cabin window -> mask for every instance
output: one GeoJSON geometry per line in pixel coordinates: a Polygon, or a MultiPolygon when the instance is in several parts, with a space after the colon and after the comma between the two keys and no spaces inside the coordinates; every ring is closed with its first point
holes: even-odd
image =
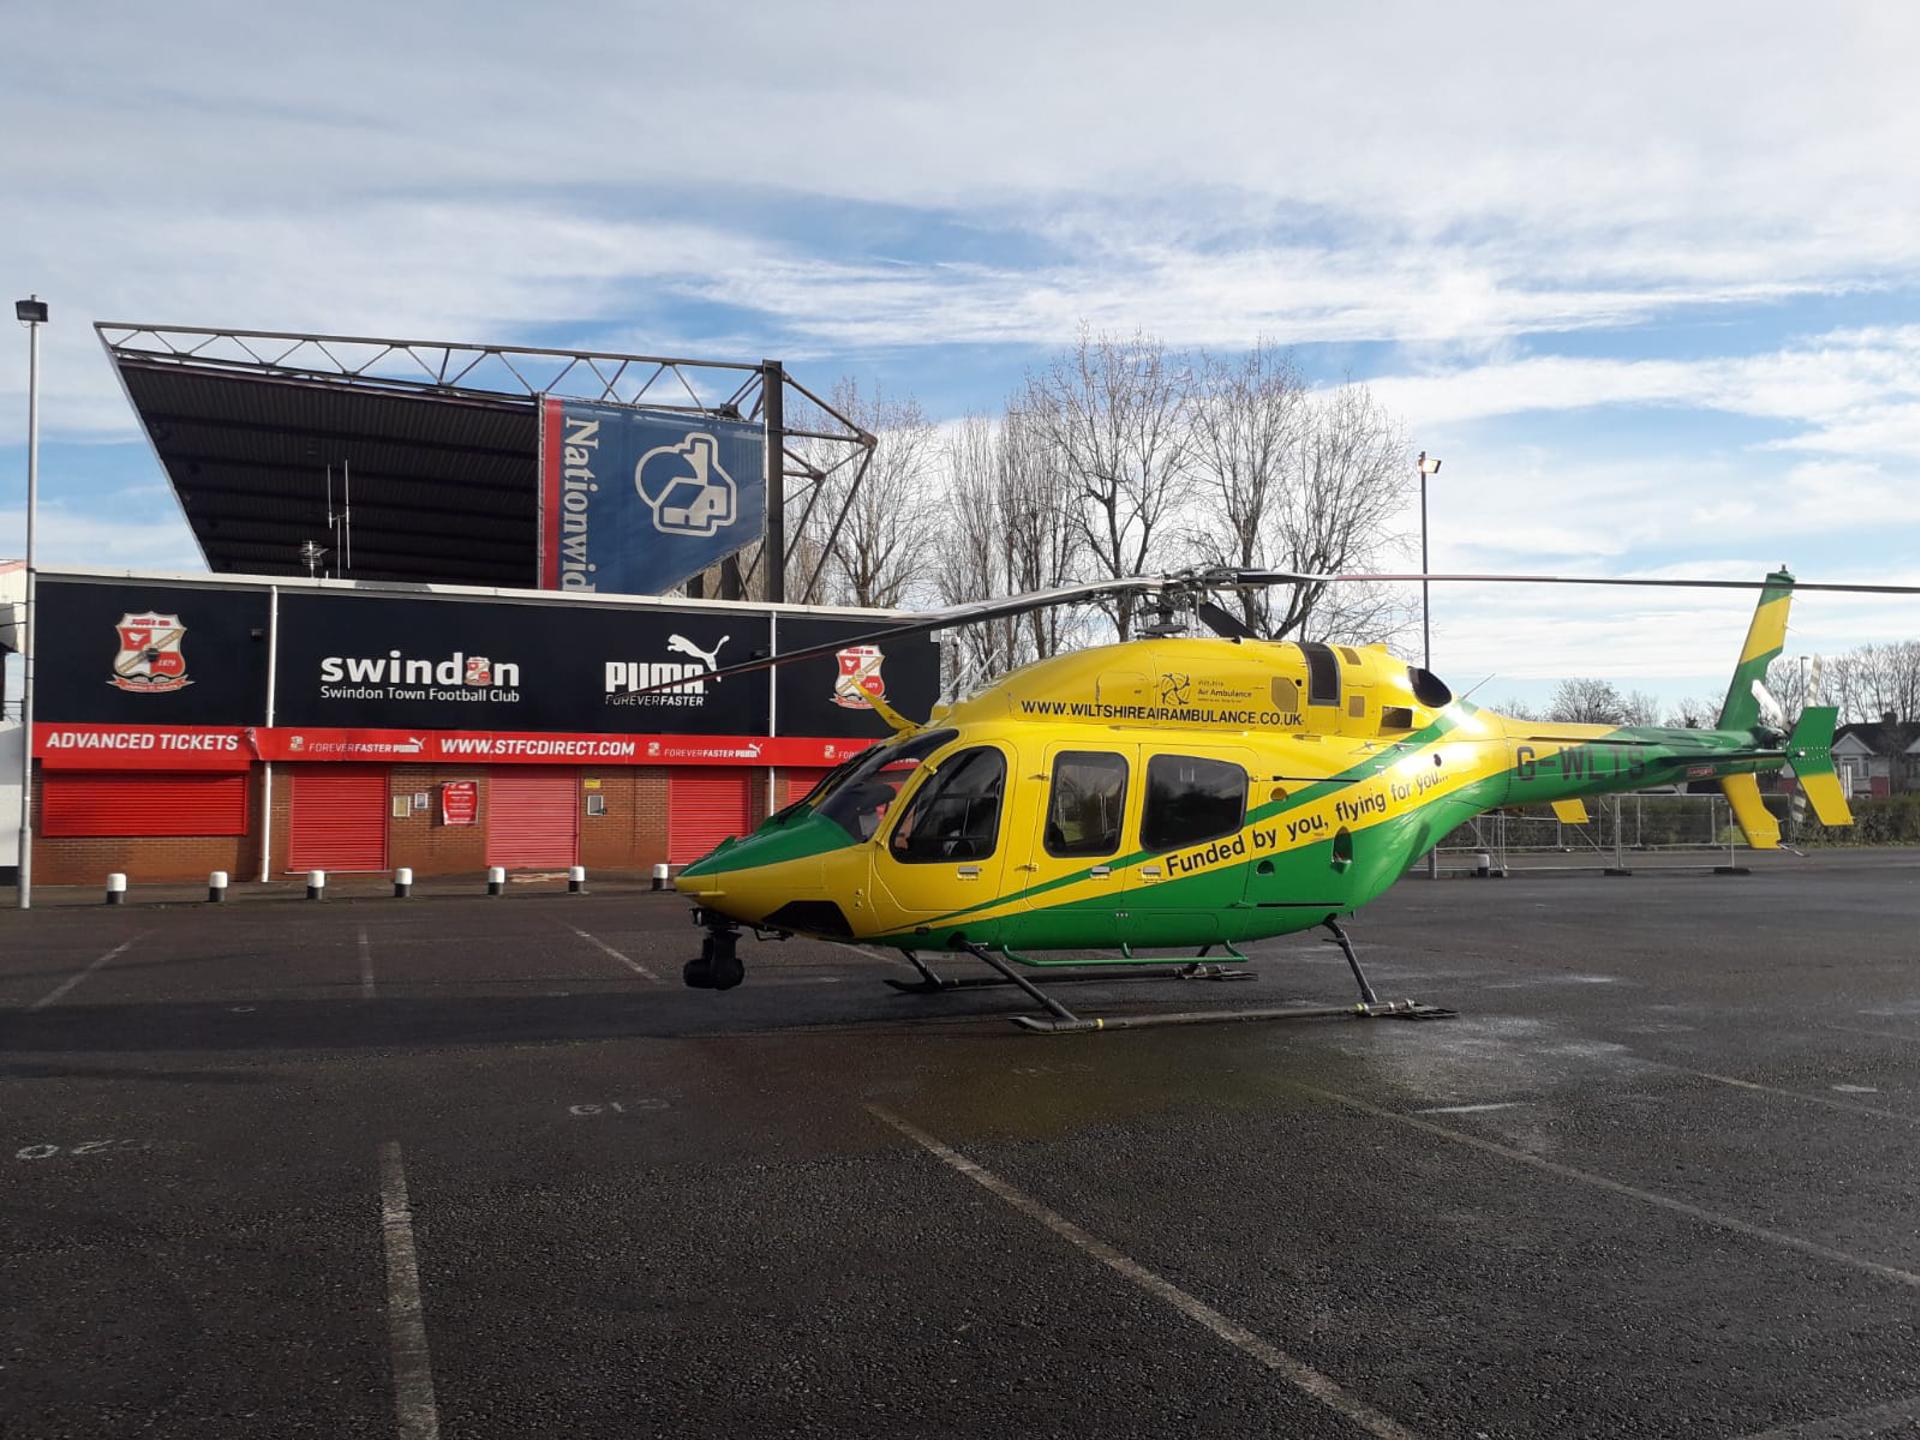
{"type": "Polygon", "coordinates": [[[975,860],[991,856],[996,849],[1007,765],[999,749],[984,747],[959,752],[942,760],[935,772],[909,800],[888,841],[893,857],[907,863],[933,863],[958,860],[975,860]]]}
{"type": "Polygon", "coordinates": [[[1147,789],[1142,822],[1142,843],[1147,850],[1161,851],[1195,844],[1237,831],[1243,825],[1247,787],[1247,773],[1236,764],[1203,758],[1174,755],[1151,756],[1147,766],[1147,789]]]}
{"type": "Polygon", "coordinates": [[[839,824],[855,840],[871,839],[901,789],[926,757],[955,738],[957,732],[949,729],[924,733],[871,749],[834,771],[807,798],[808,803],[817,802],[816,813],[839,824]]]}
{"type": "Polygon", "coordinates": [[[1316,642],[1301,642],[1300,647],[1308,666],[1308,705],[1339,705],[1341,698],[1340,670],[1339,663],[1328,645],[1316,642]]]}
{"type": "Polygon", "coordinates": [[[1121,755],[1093,752],[1061,752],[1054,761],[1043,843],[1048,854],[1061,857],[1111,855],[1118,851],[1130,767],[1121,755]]]}

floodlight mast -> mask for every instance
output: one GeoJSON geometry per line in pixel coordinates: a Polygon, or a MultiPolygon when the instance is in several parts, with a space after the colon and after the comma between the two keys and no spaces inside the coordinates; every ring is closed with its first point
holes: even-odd
{"type": "Polygon", "coordinates": [[[21,632],[22,682],[21,730],[22,734],[21,788],[17,867],[17,905],[23,910],[31,907],[33,721],[35,546],[38,459],[40,326],[48,321],[48,305],[36,295],[16,303],[16,319],[29,330],[29,404],[25,568],[21,632]]]}

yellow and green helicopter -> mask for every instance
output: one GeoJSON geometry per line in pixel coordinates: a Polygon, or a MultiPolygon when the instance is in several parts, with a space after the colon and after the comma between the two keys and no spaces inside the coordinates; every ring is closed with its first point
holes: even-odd
{"type": "MultiPolygon", "coordinates": [[[[1779,845],[1755,777],[1789,763],[1821,823],[1852,821],[1831,757],[1836,709],[1809,707],[1789,732],[1761,679],[1783,647],[1794,578],[1782,568],[1760,581],[1570,581],[1760,589],[1759,601],[1716,726],[1703,730],[1542,722],[1505,717],[1456,696],[1434,673],[1392,657],[1384,647],[1261,640],[1206,597],[1239,586],[1362,579],[1548,579],[1552,577],[1356,577],[1218,569],[1079,586],[940,611],[862,638],[867,643],[1104,595],[1158,607],[1163,632],[1189,609],[1219,638],[1147,637],[1045,658],[1007,673],[917,725],[876,703],[897,734],[831,772],[805,797],[687,867],[674,880],[708,933],[683,977],[694,988],[729,989],[742,981],[739,932],[808,936],[899,949],[924,977],[899,989],[933,991],[971,984],[1017,984],[1049,1013],[1015,1022],[1049,1032],[1313,1013],[1426,1017],[1451,1011],[1376,997],[1338,920],[1382,894],[1449,831],[1486,810],[1545,801],[1566,820],[1584,820],[1583,796],[1713,778],[1752,847],[1779,845]],[[1082,1018],[1014,968],[1071,966],[1077,979],[1170,960],[1140,951],[1180,947],[1191,955],[1174,974],[1237,979],[1208,957],[1245,961],[1239,943],[1318,928],[1327,928],[1349,961],[1362,998],[1357,1006],[1082,1018]],[[925,958],[938,952],[968,952],[999,974],[974,981],[942,979],[925,958]],[[1085,950],[1118,952],[1089,972],[1085,950]]],[[[1800,588],[1914,593],[1914,587],[1802,584],[1800,588]]],[[[804,660],[832,644],[756,665],[804,660]]]]}

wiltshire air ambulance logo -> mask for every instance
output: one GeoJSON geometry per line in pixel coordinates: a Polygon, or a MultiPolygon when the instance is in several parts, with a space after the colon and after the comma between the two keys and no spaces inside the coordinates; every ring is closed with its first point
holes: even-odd
{"type": "Polygon", "coordinates": [[[641,456],[635,471],[635,486],[652,513],[654,528],[663,534],[705,537],[734,524],[737,517],[737,485],[719,463],[717,438],[706,432],[688,432],[678,444],[653,448],[641,456]]]}
{"type": "Polygon", "coordinates": [[[133,693],[161,693],[178,690],[194,682],[187,676],[182,644],[185,628],[177,615],[125,614],[115,628],[120,643],[109,684],[133,693]]]}
{"type": "Polygon", "coordinates": [[[836,652],[839,672],[834,684],[833,703],[844,708],[872,710],[872,699],[885,700],[885,687],[881,672],[884,654],[877,646],[852,646],[836,652]]]}

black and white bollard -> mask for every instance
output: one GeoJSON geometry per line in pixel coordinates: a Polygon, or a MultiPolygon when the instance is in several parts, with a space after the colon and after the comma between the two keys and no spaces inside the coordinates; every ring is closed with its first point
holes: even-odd
{"type": "Polygon", "coordinates": [[[586,894],[586,872],[584,866],[576,866],[569,867],[568,876],[568,893],[573,894],[586,894]]]}
{"type": "Polygon", "coordinates": [[[506,874],[504,867],[494,866],[487,869],[487,895],[495,897],[500,896],[504,893],[506,874]]]}
{"type": "Polygon", "coordinates": [[[105,903],[109,905],[119,905],[124,902],[128,879],[124,873],[115,872],[108,875],[106,881],[105,903]]]}
{"type": "Polygon", "coordinates": [[[228,871],[212,871],[209,878],[208,903],[220,903],[226,900],[229,881],[228,871]]]}
{"type": "Polygon", "coordinates": [[[318,869],[307,872],[306,883],[306,900],[325,900],[326,871],[318,869]]]}
{"type": "Polygon", "coordinates": [[[655,893],[668,889],[669,865],[663,863],[654,865],[652,871],[652,889],[655,893]]]}
{"type": "Polygon", "coordinates": [[[408,867],[400,867],[395,869],[393,877],[393,892],[394,898],[410,898],[413,881],[413,870],[408,867]]]}

